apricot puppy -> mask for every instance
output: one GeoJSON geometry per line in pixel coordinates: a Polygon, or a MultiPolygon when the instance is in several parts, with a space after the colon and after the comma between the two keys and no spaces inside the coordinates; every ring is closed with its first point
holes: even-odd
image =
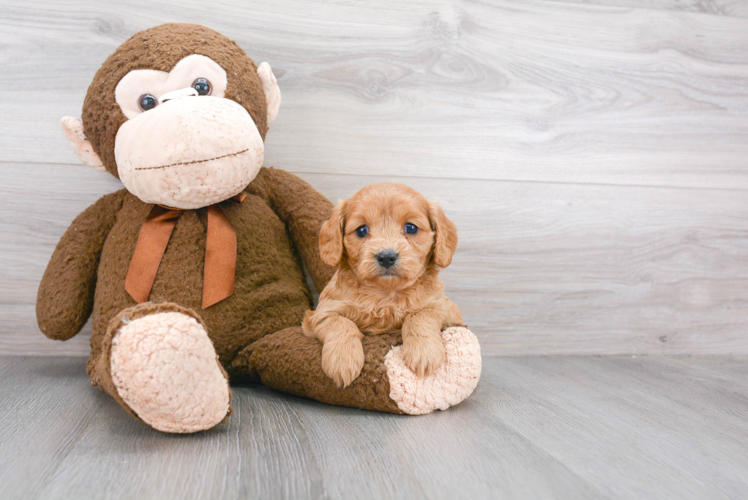
{"type": "Polygon", "coordinates": [[[322,369],[340,387],[345,387],[358,377],[364,364],[364,353],[361,340],[364,334],[372,335],[402,330],[404,363],[419,376],[431,375],[444,362],[445,352],[440,333],[444,327],[462,324],[461,312],[443,293],[444,286],[438,275],[440,269],[449,265],[457,245],[457,229],[436,203],[427,201],[420,193],[403,184],[381,183],[365,187],[348,200],[340,202],[320,231],[320,255],[324,262],[338,269],[320,296],[316,311],[307,311],[302,325],[305,335],[317,337],[323,344],[322,369]]]}

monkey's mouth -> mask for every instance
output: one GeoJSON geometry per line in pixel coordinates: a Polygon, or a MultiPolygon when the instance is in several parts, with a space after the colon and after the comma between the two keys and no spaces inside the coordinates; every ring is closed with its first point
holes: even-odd
{"type": "Polygon", "coordinates": [[[237,156],[248,152],[250,148],[245,149],[234,153],[223,155],[201,160],[196,160],[179,162],[165,165],[148,167],[143,167],[133,168],[137,171],[144,170],[150,170],[163,169],[178,166],[195,164],[204,163],[225,158],[237,156]]]}

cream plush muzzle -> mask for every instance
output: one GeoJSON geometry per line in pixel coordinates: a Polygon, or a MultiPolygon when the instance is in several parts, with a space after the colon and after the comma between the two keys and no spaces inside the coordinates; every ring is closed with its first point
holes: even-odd
{"type": "Polygon", "coordinates": [[[223,201],[241,192],[256,177],[264,158],[264,144],[255,123],[244,107],[227,98],[208,96],[181,96],[169,100],[126,121],[118,130],[115,145],[115,156],[119,176],[126,188],[144,202],[182,209],[196,209],[223,201]]]}

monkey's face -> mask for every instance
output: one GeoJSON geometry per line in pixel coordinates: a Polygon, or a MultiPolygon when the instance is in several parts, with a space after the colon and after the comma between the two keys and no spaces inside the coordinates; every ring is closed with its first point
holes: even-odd
{"type": "Polygon", "coordinates": [[[83,120],[66,116],[62,121],[62,127],[73,149],[84,162],[100,170],[106,170],[121,179],[127,189],[144,202],[184,209],[194,209],[217,203],[238,194],[254,179],[262,164],[264,156],[264,138],[269,124],[277,115],[280,104],[280,91],[270,66],[263,62],[258,68],[236,43],[210,29],[198,25],[166,24],[136,34],[120,46],[105,62],[95,76],[87,94],[83,109],[83,120]]]}
{"type": "Polygon", "coordinates": [[[127,189],[145,202],[185,209],[199,208],[225,200],[241,192],[254,178],[261,166],[264,156],[263,140],[251,116],[243,106],[225,97],[227,78],[225,70],[208,57],[194,54],[182,59],[169,73],[152,70],[133,70],[118,83],[115,92],[116,101],[127,118],[117,132],[114,151],[119,176],[127,189]]]}

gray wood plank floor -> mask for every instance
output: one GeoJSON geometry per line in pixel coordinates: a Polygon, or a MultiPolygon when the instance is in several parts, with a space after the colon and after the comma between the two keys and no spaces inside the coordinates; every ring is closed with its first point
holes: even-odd
{"type": "Polygon", "coordinates": [[[544,357],[485,358],[482,381],[471,398],[456,408],[423,417],[404,417],[340,408],[279,394],[262,387],[235,387],[235,413],[228,423],[209,432],[185,436],[161,434],[133,420],[107,396],[88,385],[83,357],[0,357],[0,498],[46,498],[489,498],[620,498],[735,499],[748,497],[748,358],[544,357]]]}

